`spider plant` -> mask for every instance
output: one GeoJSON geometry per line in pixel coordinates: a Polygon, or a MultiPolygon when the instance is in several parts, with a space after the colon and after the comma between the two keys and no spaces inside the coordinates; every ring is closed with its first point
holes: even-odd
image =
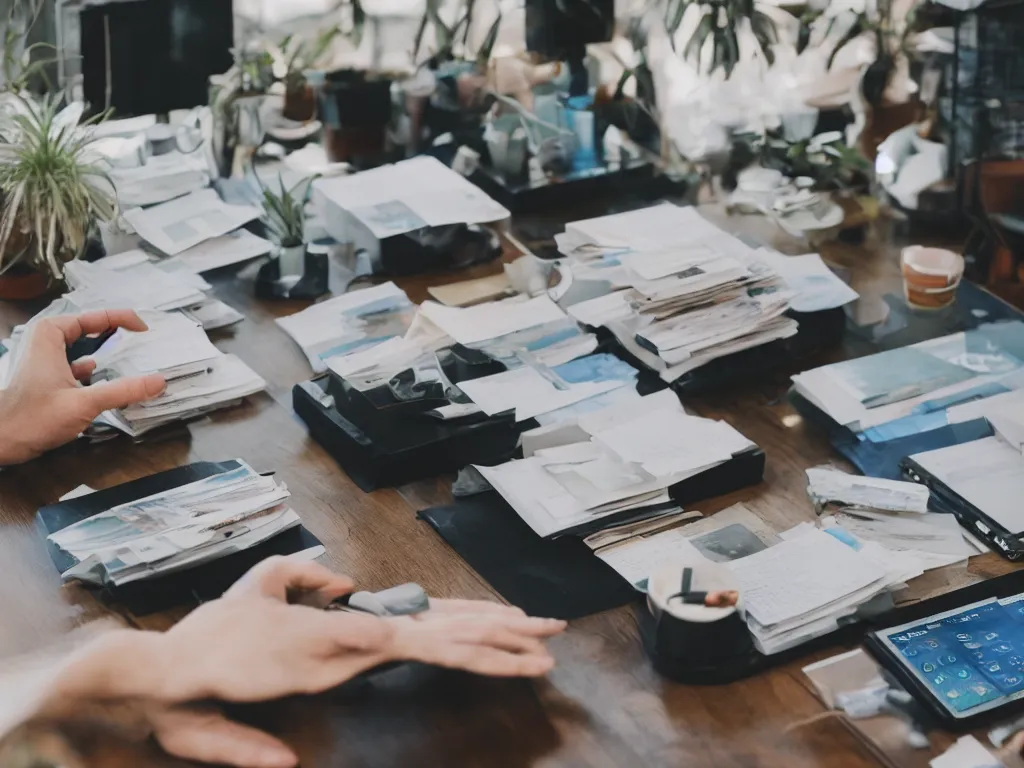
{"type": "Polygon", "coordinates": [[[0,139],[0,192],[4,205],[0,226],[0,275],[17,264],[48,273],[52,279],[62,279],[64,263],[78,257],[84,250],[90,231],[96,220],[109,221],[117,214],[117,194],[106,171],[89,151],[95,139],[86,126],[105,119],[106,113],[79,125],[73,106],[61,111],[58,97],[48,96],[37,103],[20,97],[24,112],[10,117],[10,129],[0,139]],[[28,246],[15,253],[8,253],[8,246],[17,239],[27,236],[28,246]]]}
{"type": "Polygon", "coordinates": [[[697,5],[703,13],[694,32],[684,48],[683,54],[685,58],[693,58],[699,63],[701,51],[709,37],[712,42],[712,56],[708,75],[722,67],[728,79],[740,58],[737,31],[742,21],[746,18],[768,65],[775,63],[772,45],[778,42],[777,28],[769,15],[755,9],[755,0],[665,0],[665,24],[674,46],[674,38],[683,20],[686,10],[692,5],[697,5]]]}
{"type": "MultiPolygon", "coordinates": [[[[466,50],[472,25],[476,0],[465,0],[460,8],[461,13],[453,25],[449,26],[442,17],[441,12],[443,0],[426,0],[425,10],[414,40],[413,58],[417,60],[423,43],[423,38],[428,24],[433,26],[435,37],[434,49],[429,59],[433,66],[456,59],[456,49],[461,50],[464,58],[468,59],[466,50]]],[[[473,59],[478,69],[485,69],[496,41],[502,18],[499,4],[498,16],[492,24],[473,59]]]]}
{"type": "Polygon", "coordinates": [[[39,42],[29,45],[24,44],[38,20],[44,5],[44,0],[12,0],[2,27],[2,54],[0,54],[0,76],[2,80],[1,90],[17,93],[26,90],[33,79],[38,77],[42,79],[48,90],[53,89],[45,70],[47,66],[57,61],[56,55],[36,57],[36,51],[48,50],[55,54],[57,49],[49,43],[39,42]]]}
{"type": "Polygon", "coordinates": [[[294,34],[287,35],[279,45],[285,66],[284,84],[288,90],[300,90],[306,86],[305,71],[317,68],[321,63],[331,44],[337,36],[341,34],[341,29],[339,25],[334,25],[320,32],[312,41],[298,39],[294,34]]]}
{"type": "Polygon", "coordinates": [[[277,192],[265,185],[253,168],[253,173],[261,189],[264,214],[264,221],[271,239],[283,248],[291,248],[303,245],[305,241],[305,208],[310,198],[315,177],[302,180],[289,189],[285,185],[283,179],[279,176],[278,180],[281,191],[277,192]],[[297,191],[305,185],[305,191],[300,195],[297,191]]]}

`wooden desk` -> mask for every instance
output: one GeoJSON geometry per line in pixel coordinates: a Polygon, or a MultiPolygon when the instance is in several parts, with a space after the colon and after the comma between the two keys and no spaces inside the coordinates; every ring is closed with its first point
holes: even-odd
{"type": "MultiPolygon", "coordinates": [[[[430,670],[399,670],[333,695],[269,704],[243,713],[296,746],[304,766],[715,766],[869,766],[879,764],[840,722],[826,720],[786,729],[823,711],[799,670],[810,658],[725,687],[690,687],[669,683],[653,672],[638,642],[632,608],[623,608],[577,621],[551,645],[559,665],[545,682],[495,681],[430,670]]],[[[75,444],[24,466],[0,473],[0,555],[5,583],[0,595],[0,656],[32,651],[106,611],[81,587],[62,586],[32,521],[35,510],[81,483],[103,488],[193,461],[242,457],[259,469],[275,468],[292,489],[294,508],[327,548],[326,562],[370,590],[414,580],[439,597],[494,598],[496,594],[414,514],[419,509],[450,500],[449,477],[363,494],[312,439],[290,409],[290,387],[311,375],[304,356],[273,320],[302,308],[297,303],[264,303],[253,298],[251,267],[238,275],[213,276],[216,294],[246,315],[245,323],[212,337],[220,350],[236,353],[268,380],[269,391],[244,405],[134,445],[124,437],[96,445],[75,444]]],[[[814,516],[805,492],[805,468],[827,462],[840,463],[822,435],[806,428],[784,399],[788,376],[781,372],[735,390],[686,401],[696,412],[726,420],[768,452],[764,484],[699,506],[707,514],[741,501],[781,530],[814,516]]],[[[896,248],[875,235],[865,247],[835,245],[825,250],[826,260],[849,272],[863,299],[851,312],[861,319],[879,315],[882,295],[900,292],[896,248]]],[[[761,216],[730,219],[725,226],[799,254],[800,245],[785,240],[761,216]]],[[[426,286],[494,272],[493,263],[458,275],[436,275],[401,281],[414,301],[424,299],[426,286]]],[[[993,554],[972,559],[970,581],[1003,572],[1010,566],[993,554]]],[[[896,766],[925,766],[931,753],[896,747],[888,751],[896,766]]],[[[948,588],[948,573],[932,573],[907,599],[948,588]]],[[[28,318],[27,307],[0,306],[0,331],[28,318]]],[[[124,621],[151,629],[168,626],[181,612],[124,621]]],[[[952,738],[937,733],[932,744],[944,749],[952,738]]],[[[149,751],[147,761],[174,763],[149,751]]],[[[708,217],[721,221],[725,215],[713,207],[708,217]]]]}

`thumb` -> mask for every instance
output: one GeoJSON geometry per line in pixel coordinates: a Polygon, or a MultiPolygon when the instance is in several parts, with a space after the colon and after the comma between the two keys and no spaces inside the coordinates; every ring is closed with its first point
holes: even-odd
{"type": "Polygon", "coordinates": [[[164,710],[150,716],[155,739],[169,754],[192,761],[233,766],[237,768],[292,768],[299,762],[293,751],[278,739],[262,731],[229,720],[216,710],[178,707],[164,710]]]}
{"type": "Polygon", "coordinates": [[[97,414],[107,410],[118,409],[153,398],[161,394],[166,389],[166,381],[161,374],[151,374],[145,376],[117,379],[110,382],[102,382],[86,387],[81,390],[97,414]]]}

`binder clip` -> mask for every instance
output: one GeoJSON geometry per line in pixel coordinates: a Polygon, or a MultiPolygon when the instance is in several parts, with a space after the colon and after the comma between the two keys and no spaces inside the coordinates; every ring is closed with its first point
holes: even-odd
{"type": "Polygon", "coordinates": [[[753,674],[760,669],[763,658],[756,650],[744,619],[742,598],[732,573],[719,564],[701,559],[701,561],[675,563],[660,569],[648,579],[648,609],[641,622],[641,633],[646,651],[658,673],[675,681],[690,684],[724,684],[753,674]]]}

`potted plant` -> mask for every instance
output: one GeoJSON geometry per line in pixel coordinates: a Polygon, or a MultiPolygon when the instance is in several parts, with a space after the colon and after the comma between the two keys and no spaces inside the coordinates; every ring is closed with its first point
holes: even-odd
{"type": "Polygon", "coordinates": [[[96,221],[111,221],[117,213],[117,199],[113,184],[105,170],[88,151],[95,138],[83,127],[106,117],[102,114],[80,126],[81,104],[60,110],[58,98],[49,96],[37,103],[18,96],[23,111],[7,118],[5,128],[0,134],[0,196],[3,202],[3,213],[0,219],[0,298],[28,298],[41,295],[55,282],[63,279],[63,264],[82,255],[96,221]]]}
{"type": "Polygon", "coordinates": [[[28,88],[30,82],[37,78],[49,89],[53,87],[45,69],[59,59],[54,55],[40,58],[36,56],[37,51],[48,50],[55,54],[57,48],[46,42],[27,43],[28,38],[39,19],[45,4],[45,0],[11,0],[2,28],[3,49],[0,55],[0,87],[4,92],[18,93],[28,88]]]}
{"type": "Polygon", "coordinates": [[[666,0],[664,10],[666,27],[673,45],[675,36],[682,23],[686,10],[692,5],[697,5],[701,12],[701,18],[692,36],[686,44],[683,52],[684,58],[695,58],[699,66],[701,53],[707,40],[712,42],[709,74],[722,67],[728,79],[740,58],[737,30],[743,21],[747,21],[761,51],[769,65],[774,62],[773,44],[778,43],[778,31],[771,17],[755,8],[755,0],[666,0]]]}
{"type": "Polygon", "coordinates": [[[341,32],[340,26],[335,25],[323,31],[312,41],[298,40],[295,35],[288,35],[279,46],[284,59],[285,71],[284,77],[285,93],[283,112],[285,118],[299,122],[305,122],[313,119],[316,111],[316,100],[314,92],[307,79],[307,72],[320,67],[334,40],[341,32]]]}
{"type": "Polygon", "coordinates": [[[277,255],[280,277],[301,276],[304,271],[306,250],[305,231],[305,208],[311,195],[313,178],[304,179],[289,189],[285,185],[282,178],[278,179],[280,191],[276,192],[266,186],[253,169],[253,173],[256,178],[262,193],[263,220],[269,237],[278,246],[277,255]],[[304,186],[304,191],[299,195],[298,191],[304,186]]]}
{"type": "Polygon", "coordinates": [[[266,94],[275,81],[273,69],[274,60],[272,54],[263,47],[248,45],[234,51],[235,64],[225,74],[210,78],[210,105],[214,121],[213,149],[221,176],[230,176],[241,172],[256,147],[262,143],[264,135],[261,111],[266,94]]]}

